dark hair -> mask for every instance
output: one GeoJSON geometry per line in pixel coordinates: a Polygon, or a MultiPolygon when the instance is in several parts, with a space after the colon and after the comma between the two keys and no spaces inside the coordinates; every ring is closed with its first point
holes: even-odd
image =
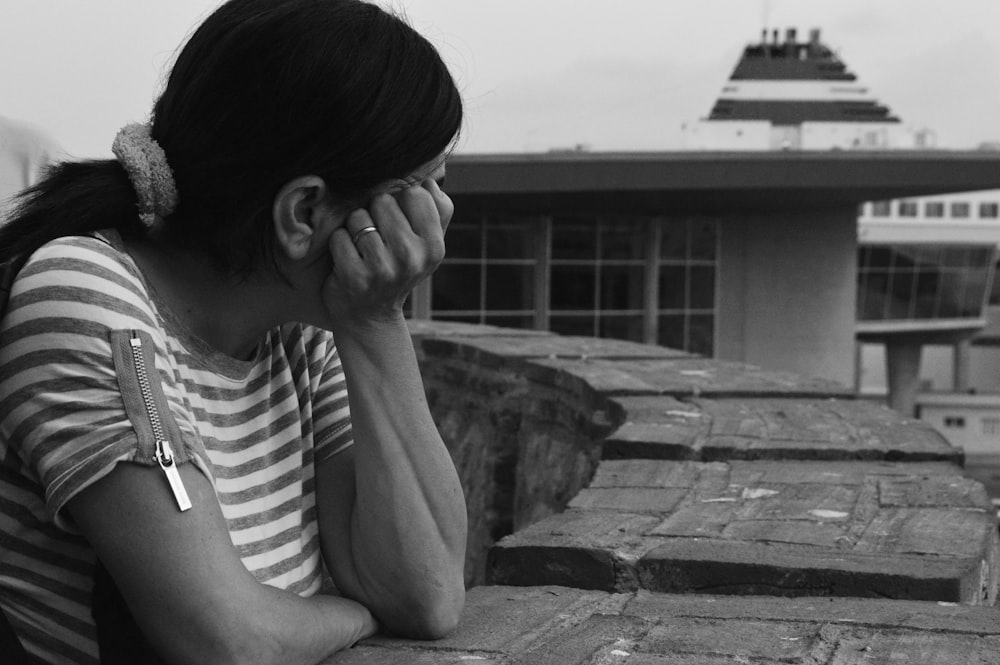
{"type": "MultiPolygon", "coordinates": [[[[455,83],[434,47],[400,18],[362,0],[230,0],[213,12],[195,31],[179,53],[152,116],[152,137],[163,147],[175,177],[180,203],[162,223],[168,241],[203,252],[228,271],[247,272],[272,255],[271,206],[279,188],[296,176],[312,174],[322,177],[335,198],[359,206],[379,183],[405,176],[452,146],[462,124],[462,103],[455,83]]],[[[35,250],[50,239],[113,227],[126,236],[143,232],[138,217],[135,194],[121,165],[112,159],[57,164],[44,180],[23,194],[10,222],[0,229],[0,263],[35,250]]]]}

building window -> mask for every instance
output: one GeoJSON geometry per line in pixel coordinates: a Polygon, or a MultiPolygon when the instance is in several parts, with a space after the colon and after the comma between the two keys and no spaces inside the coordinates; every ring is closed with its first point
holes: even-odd
{"type": "Polygon", "coordinates": [[[1000,204],[993,202],[982,202],[979,206],[979,218],[998,218],[1000,215],[1000,204]]]}
{"type": "Polygon", "coordinates": [[[552,225],[549,307],[550,330],[563,334],[609,337],[642,341],[643,335],[646,264],[646,250],[649,241],[650,219],[623,217],[558,216],[553,218],[552,225]]]}
{"type": "Polygon", "coordinates": [[[1000,278],[998,278],[1000,267],[1000,261],[998,261],[994,268],[994,278],[992,281],[992,286],[988,301],[990,306],[1000,306],[1000,278]]]}
{"type": "Polygon", "coordinates": [[[540,233],[545,228],[537,219],[523,218],[490,217],[470,220],[453,219],[447,234],[447,256],[434,274],[431,287],[431,317],[436,319],[477,323],[519,328],[535,328],[536,299],[535,291],[539,261],[540,233]]]}
{"type": "Polygon", "coordinates": [[[559,215],[550,218],[492,217],[453,220],[447,234],[448,255],[433,275],[430,286],[430,315],[432,319],[549,330],[562,334],[624,339],[668,346],[708,356],[713,354],[716,310],[718,222],[714,220],[669,220],[651,217],[619,216],[559,215]]]}
{"type": "Polygon", "coordinates": [[[710,356],[714,347],[718,228],[717,222],[706,220],[675,221],[660,224],[661,236],[658,266],[656,340],[660,345],[710,356]]]}
{"type": "Polygon", "coordinates": [[[977,319],[983,316],[983,305],[993,270],[994,250],[991,245],[947,245],[897,244],[893,245],[864,245],[859,248],[858,273],[857,315],[859,321],[892,321],[958,319],[977,319]]]}
{"type": "Polygon", "coordinates": [[[881,201],[876,201],[872,203],[871,210],[872,217],[887,217],[891,215],[891,202],[886,200],[881,201]]]}
{"type": "Polygon", "coordinates": [[[970,215],[970,206],[968,202],[952,202],[950,208],[950,213],[952,218],[968,218],[970,215]]]}
{"type": "Polygon", "coordinates": [[[997,437],[1000,433],[1000,418],[992,417],[984,417],[982,420],[982,434],[988,436],[997,437]]]}
{"type": "Polygon", "coordinates": [[[965,428],[965,418],[961,416],[945,416],[943,420],[945,428],[965,428]]]}
{"type": "Polygon", "coordinates": [[[926,218],[940,218],[944,216],[944,203],[933,201],[925,203],[924,214],[926,218]]]}
{"type": "Polygon", "coordinates": [[[898,201],[898,217],[918,217],[918,205],[916,201],[898,201]]]}

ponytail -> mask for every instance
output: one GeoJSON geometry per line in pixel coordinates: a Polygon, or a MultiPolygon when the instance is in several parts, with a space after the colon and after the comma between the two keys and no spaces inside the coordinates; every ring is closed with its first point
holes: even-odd
{"type": "Polygon", "coordinates": [[[79,162],[63,162],[49,168],[45,178],[19,195],[15,200],[15,206],[7,223],[0,227],[0,265],[21,264],[35,251],[44,244],[59,237],[80,235],[106,228],[117,228],[124,237],[140,233],[144,230],[138,218],[135,192],[123,167],[117,160],[90,160],[79,162]]]}

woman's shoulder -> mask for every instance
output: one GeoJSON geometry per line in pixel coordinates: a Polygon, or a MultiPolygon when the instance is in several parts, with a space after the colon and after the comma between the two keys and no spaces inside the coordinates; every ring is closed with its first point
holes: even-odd
{"type": "Polygon", "coordinates": [[[94,232],[90,234],[58,237],[43,244],[28,259],[26,266],[43,262],[47,264],[45,268],[79,269],[87,264],[103,265],[108,267],[117,266],[126,271],[131,261],[124,249],[120,236],[112,230],[94,232]]]}
{"type": "Polygon", "coordinates": [[[84,316],[83,308],[87,308],[93,316],[108,319],[108,323],[120,319],[122,324],[137,320],[151,322],[153,314],[147,289],[137,269],[114,232],[98,232],[91,235],[63,237],[48,242],[35,251],[18,274],[12,286],[8,312],[13,312],[19,305],[47,303],[46,310],[68,313],[72,309],[77,315],[84,316]]]}

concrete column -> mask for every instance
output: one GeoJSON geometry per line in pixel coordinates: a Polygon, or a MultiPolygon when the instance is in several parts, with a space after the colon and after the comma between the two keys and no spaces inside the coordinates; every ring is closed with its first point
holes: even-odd
{"type": "Polygon", "coordinates": [[[916,399],[919,388],[922,345],[919,341],[904,338],[886,340],[886,371],[888,387],[888,406],[906,416],[915,416],[916,399]]]}
{"type": "Polygon", "coordinates": [[[971,341],[967,339],[955,343],[953,346],[953,390],[957,392],[967,392],[970,387],[970,363],[971,341]]]}
{"type": "Polygon", "coordinates": [[[848,388],[854,384],[857,271],[857,210],[853,207],[823,211],[774,213],[722,219],[718,294],[719,310],[717,322],[718,358],[737,360],[769,369],[835,381],[848,388]]]}

